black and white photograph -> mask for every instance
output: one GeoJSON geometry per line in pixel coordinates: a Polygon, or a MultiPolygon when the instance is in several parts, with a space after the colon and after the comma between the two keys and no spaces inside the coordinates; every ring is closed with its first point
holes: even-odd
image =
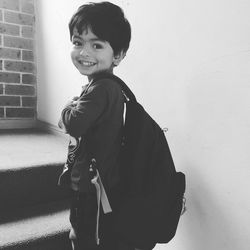
{"type": "Polygon", "coordinates": [[[0,250],[250,250],[250,37],[250,1],[245,0],[23,0],[0,0],[0,250]]]}

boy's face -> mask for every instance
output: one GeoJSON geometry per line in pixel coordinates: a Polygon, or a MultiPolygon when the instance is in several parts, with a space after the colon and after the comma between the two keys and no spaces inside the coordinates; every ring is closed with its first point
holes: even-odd
{"type": "Polygon", "coordinates": [[[103,71],[113,73],[113,67],[118,65],[123,58],[124,57],[123,52],[115,56],[112,48],[109,42],[101,40],[89,29],[84,30],[82,34],[79,34],[76,29],[74,29],[72,39],[73,47],[71,53],[71,58],[73,63],[80,73],[86,76],[91,80],[93,75],[103,71]]]}

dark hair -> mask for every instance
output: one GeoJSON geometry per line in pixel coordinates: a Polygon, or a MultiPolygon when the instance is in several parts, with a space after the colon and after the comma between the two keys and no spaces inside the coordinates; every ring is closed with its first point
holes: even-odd
{"type": "Polygon", "coordinates": [[[102,2],[96,3],[90,2],[79,7],[77,11],[72,17],[69,23],[70,39],[72,39],[74,27],[81,35],[82,32],[88,28],[92,29],[91,30],[99,39],[104,40],[109,42],[113,50],[115,55],[123,50],[126,54],[127,49],[128,50],[131,37],[131,28],[129,23],[124,14],[123,10],[118,6],[109,2],[102,2]]]}

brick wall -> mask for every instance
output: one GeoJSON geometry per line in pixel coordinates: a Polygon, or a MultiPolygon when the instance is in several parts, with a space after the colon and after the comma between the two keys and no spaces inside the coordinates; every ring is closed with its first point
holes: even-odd
{"type": "Polygon", "coordinates": [[[34,8],[34,4],[33,0],[0,0],[0,120],[18,120],[32,119],[36,119],[36,70],[34,56],[34,26],[35,19],[34,8]]]}

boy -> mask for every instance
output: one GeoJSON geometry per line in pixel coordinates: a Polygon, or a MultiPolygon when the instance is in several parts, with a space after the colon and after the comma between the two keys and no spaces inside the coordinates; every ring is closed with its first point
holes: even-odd
{"type": "Polygon", "coordinates": [[[89,84],[85,87],[80,96],[70,101],[62,111],[59,123],[59,127],[65,130],[70,136],[70,140],[68,158],[63,172],[59,180],[60,185],[68,182],[73,194],[70,215],[72,229],[70,233],[70,239],[74,250],[80,250],[100,249],[104,250],[134,249],[127,246],[116,238],[112,226],[113,214],[119,204],[119,198],[121,194],[118,187],[119,182],[118,167],[118,156],[122,142],[122,136],[124,97],[120,87],[114,80],[99,76],[103,73],[113,74],[113,70],[124,58],[129,47],[131,35],[131,28],[120,7],[108,2],[83,4],[72,17],[69,24],[70,36],[73,46],[71,57],[73,63],[80,73],[88,77],[89,84]],[[89,175],[89,166],[96,165],[98,170],[95,177],[100,178],[95,183],[93,178],[91,182],[89,175]],[[101,194],[102,203],[103,209],[102,211],[96,197],[101,194]]]}

